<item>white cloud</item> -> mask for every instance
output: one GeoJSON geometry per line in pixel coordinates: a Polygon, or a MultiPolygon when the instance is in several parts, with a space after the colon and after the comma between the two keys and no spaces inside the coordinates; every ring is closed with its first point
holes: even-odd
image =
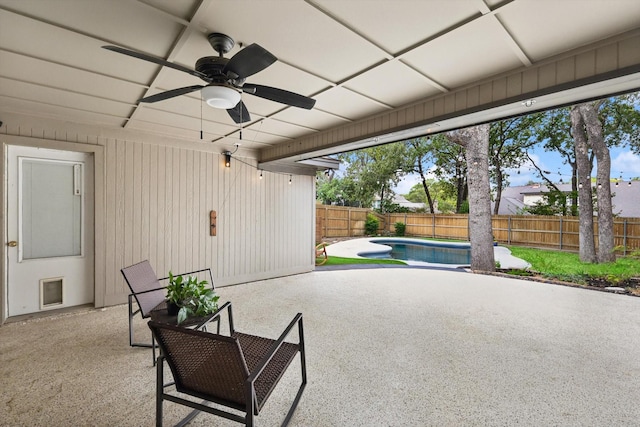
{"type": "Polygon", "coordinates": [[[616,178],[619,173],[625,179],[640,176],[640,157],[630,151],[624,151],[616,155],[611,162],[611,174],[612,178],[616,178]]]}
{"type": "Polygon", "coordinates": [[[393,189],[394,193],[403,195],[408,194],[411,188],[416,184],[421,182],[420,176],[417,174],[409,174],[402,178],[399,182],[393,189]]]}

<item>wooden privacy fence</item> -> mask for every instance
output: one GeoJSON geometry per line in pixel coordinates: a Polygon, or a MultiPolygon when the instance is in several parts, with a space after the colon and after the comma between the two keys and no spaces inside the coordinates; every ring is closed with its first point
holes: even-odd
{"type": "MultiPolygon", "coordinates": [[[[469,240],[468,216],[464,214],[436,214],[396,213],[380,215],[364,208],[316,205],[316,240],[339,237],[357,237],[365,235],[365,224],[368,214],[374,214],[379,220],[378,233],[382,235],[393,235],[395,231],[394,223],[399,222],[406,224],[405,235],[410,236],[462,240],[469,240]]],[[[504,244],[548,248],[573,251],[579,250],[579,217],[544,216],[522,215],[523,216],[497,215],[492,218],[494,240],[504,244]]],[[[623,248],[621,253],[640,249],[640,218],[619,218],[614,218],[614,245],[623,248]]],[[[594,218],[595,230],[597,235],[597,218],[594,218]]]]}

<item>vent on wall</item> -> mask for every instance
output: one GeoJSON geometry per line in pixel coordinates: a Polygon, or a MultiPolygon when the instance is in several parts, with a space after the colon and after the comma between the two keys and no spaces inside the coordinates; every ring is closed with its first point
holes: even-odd
{"type": "Polygon", "coordinates": [[[59,278],[40,279],[40,309],[46,309],[59,306],[63,304],[63,288],[64,278],[58,277],[59,278]]]}

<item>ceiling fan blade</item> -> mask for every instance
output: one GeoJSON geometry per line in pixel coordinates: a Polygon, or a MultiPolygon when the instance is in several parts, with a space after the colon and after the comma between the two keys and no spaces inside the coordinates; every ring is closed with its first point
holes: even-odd
{"type": "Polygon", "coordinates": [[[195,86],[190,86],[171,90],[163,92],[140,99],[139,102],[150,103],[161,101],[181,95],[190,93],[203,88],[205,86],[197,85],[193,85],[195,86]]]}
{"type": "Polygon", "coordinates": [[[241,100],[236,106],[226,110],[235,123],[243,123],[247,122],[251,120],[250,115],[244,103],[241,100]]]}
{"type": "Polygon", "coordinates": [[[202,73],[187,67],[182,66],[178,64],[172,63],[161,58],[135,51],[122,48],[115,46],[109,45],[105,45],[107,46],[102,46],[102,48],[126,55],[171,68],[187,73],[200,78],[210,83],[209,77],[202,73]]]}
{"type": "Polygon", "coordinates": [[[277,60],[277,58],[265,49],[254,43],[241,50],[230,59],[223,70],[223,73],[230,71],[235,74],[240,78],[245,78],[265,69],[277,60]]]}
{"type": "Polygon", "coordinates": [[[256,96],[292,106],[307,109],[312,109],[316,101],[313,99],[299,94],[272,87],[253,84],[247,84],[249,83],[243,85],[243,91],[245,91],[256,96]]]}

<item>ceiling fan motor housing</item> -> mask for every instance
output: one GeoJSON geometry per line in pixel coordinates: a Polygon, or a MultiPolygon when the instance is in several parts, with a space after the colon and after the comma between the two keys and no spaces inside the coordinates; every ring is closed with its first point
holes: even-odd
{"type": "Polygon", "coordinates": [[[221,81],[226,80],[226,76],[222,72],[228,60],[227,58],[211,56],[207,56],[201,58],[197,60],[195,67],[196,70],[212,78],[221,77],[221,81]]]}

